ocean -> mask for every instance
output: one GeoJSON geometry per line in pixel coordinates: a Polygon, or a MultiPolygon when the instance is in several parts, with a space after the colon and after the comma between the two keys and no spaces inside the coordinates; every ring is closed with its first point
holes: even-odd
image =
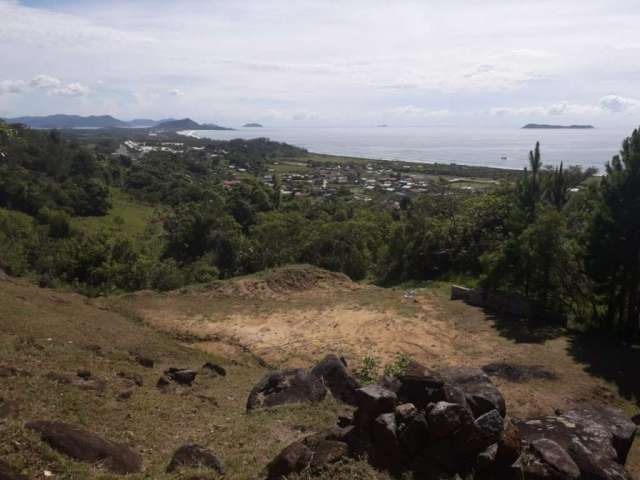
{"type": "Polygon", "coordinates": [[[450,163],[520,169],[528,164],[528,152],[534,147],[536,141],[540,141],[543,164],[549,165],[579,165],[583,167],[596,167],[602,173],[605,164],[619,151],[623,139],[631,133],[632,129],[615,128],[580,130],[540,130],[495,128],[431,127],[372,127],[368,128],[352,127],[284,127],[280,128],[241,128],[231,131],[196,131],[184,132],[198,137],[225,140],[237,138],[249,139],[263,137],[305,148],[311,152],[336,155],[387,160],[397,160],[426,163],[450,163]]]}

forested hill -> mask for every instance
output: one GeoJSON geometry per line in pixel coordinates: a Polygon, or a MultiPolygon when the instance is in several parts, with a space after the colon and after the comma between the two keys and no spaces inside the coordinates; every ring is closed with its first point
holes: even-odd
{"type": "Polygon", "coordinates": [[[382,284],[458,277],[470,284],[513,293],[585,326],[596,326],[633,336],[638,329],[640,252],[640,131],[634,131],[600,179],[577,167],[544,167],[539,145],[530,152],[530,166],[521,173],[488,182],[482,190],[459,185],[461,178],[448,179],[423,173],[421,189],[412,188],[419,176],[403,174],[408,166],[389,162],[322,163],[302,149],[264,139],[216,141],[138,133],[129,156],[117,145],[126,138],[107,132],[67,140],[56,131],[46,132],[0,123],[0,268],[13,275],[29,275],[46,284],[68,285],[89,294],[152,288],[164,290],[294,263],[308,263],[349,275],[353,280],[371,280],[382,284]],[[288,185],[307,185],[294,192],[285,190],[280,176],[286,172],[288,185]],[[312,177],[300,174],[312,165],[317,175],[312,177]],[[367,191],[374,174],[381,184],[367,191]],[[329,189],[323,186],[329,180],[337,186],[329,189]],[[351,181],[352,188],[340,187],[351,181]]]}

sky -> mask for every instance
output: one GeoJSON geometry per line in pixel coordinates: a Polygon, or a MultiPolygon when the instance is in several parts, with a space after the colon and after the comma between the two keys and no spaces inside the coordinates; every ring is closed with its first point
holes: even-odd
{"type": "Polygon", "coordinates": [[[145,0],[0,0],[0,117],[54,114],[110,114],[122,119],[181,117],[233,126],[255,121],[271,126],[367,126],[372,125],[511,126],[526,123],[590,123],[598,126],[633,127],[640,124],[640,2],[636,0],[389,0],[263,0],[181,1],[145,0]]]}

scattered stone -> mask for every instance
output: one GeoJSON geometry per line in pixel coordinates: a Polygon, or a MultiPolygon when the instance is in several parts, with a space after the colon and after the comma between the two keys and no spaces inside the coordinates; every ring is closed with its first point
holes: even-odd
{"type": "Polygon", "coordinates": [[[179,384],[191,386],[196,377],[198,372],[196,370],[175,368],[171,367],[163,373],[171,380],[179,384]]]}
{"type": "Polygon", "coordinates": [[[221,366],[211,362],[208,362],[203,365],[202,369],[207,369],[216,374],[224,377],[227,373],[225,369],[221,366]]]}
{"type": "Polygon", "coordinates": [[[225,470],[223,464],[212,451],[200,445],[188,443],[180,447],[174,454],[166,470],[169,474],[183,468],[207,468],[213,470],[219,474],[224,476],[225,470]]]}
{"type": "Polygon", "coordinates": [[[272,460],[267,467],[267,480],[278,480],[292,473],[301,472],[309,467],[313,458],[313,451],[301,442],[294,442],[281,451],[279,455],[272,460]]]}
{"type": "Polygon", "coordinates": [[[263,407],[270,407],[284,404],[314,402],[323,400],[326,395],[326,389],[321,378],[314,375],[308,375],[304,369],[288,369],[268,374],[252,389],[248,398],[246,407],[247,411],[263,407]]]}
{"type": "Polygon", "coordinates": [[[506,414],[506,405],[503,396],[483,371],[478,368],[470,367],[450,367],[438,371],[444,381],[460,389],[464,394],[467,402],[476,419],[483,414],[495,409],[504,417],[506,414]]]}
{"type": "Polygon", "coordinates": [[[122,401],[127,400],[131,398],[133,394],[133,390],[126,390],[122,392],[121,392],[117,395],[117,399],[122,401]]]}
{"type": "Polygon", "coordinates": [[[524,383],[534,379],[553,380],[557,378],[556,374],[539,366],[527,366],[501,362],[497,363],[492,363],[484,366],[482,369],[487,375],[498,377],[513,383],[524,383]]]}
{"type": "MultiPolygon", "coordinates": [[[[89,372],[89,377],[84,376],[82,377],[77,375],[63,374],[54,372],[50,372],[45,375],[47,379],[63,385],[71,385],[76,386],[84,390],[90,390],[102,393],[106,390],[107,385],[106,381],[96,377],[91,377],[89,372]]],[[[88,372],[80,372],[84,374],[88,372]]]]}
{"type": "Polygon", "coordinates": [[[144,385],[144,380],[142,376],[136,373],[132,372],[127,372],[121,371],[117,373],[118,377],[128,381],[130,384],[135,385],[140,387],[144,385]]]}
{"type": "Polygon", "coordinates": [[[326,386],[335,398],[349,405],[355,405],[355,391],[361,386],[343,362],[335,355],[329,354],[311,370],[310,374],[322,378],[326,386]]]}
{"type": "Polygon", "coordinates": [[[26,423],[27,427],[39,433],[42,439],[56,450],[76,460],[91,463],[99,463],[112,472],[122,474],[141,472],[142,467],[142,457],[124,445],[104,439],[95,434],[66,423],[51,421],[34,421],[26,423]]]}
{"type": "Polygon", "coordinates": [[[153,360],[146,356],[140,354],[136,352],[131,352],[131,354],[137,363],[146,368],[153,368],[155,364],[154,360],[153,360]]]}
{"type": "Polygon", "coordinates": [[[16,470],[8,464],[0,460],[0,480],[28,480],[16,470]]]}

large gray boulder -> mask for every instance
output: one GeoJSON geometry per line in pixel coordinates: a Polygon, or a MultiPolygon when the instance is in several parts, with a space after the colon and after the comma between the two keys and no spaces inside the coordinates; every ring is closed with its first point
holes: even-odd
{"type": "Polygon", "coordinates": [[[56,450],[76,460],[91,463],[99,463],[113,473],[124,474],[141,472],[142,466],[142,457],[125,445],[103,439],[95,434],[66,423],[51,421],[33,421],[26,424],[27,428],[37,431],[43,440],[56,450]]]}
{"type": "Polygon", "coordinates": [[[522,420],[513,420],[524,442],[530,444],[542,439],[552,440],[568,453],[578,466],[584,478],[601,480],[624,479],[629,478],[623,467],[636,432],[636,425],[624,416],[621,412],[614,409],[602,407],[593,407],[573,410],[558,416],[551,416],[522,420]]]}
{"type": "Polygon", "coordinates": [[[437,372],[446,383],[460,390],[464,395],[468,405],[476,418],[490,411],[495,409],[504,417],[506,414],[506,406],[504,398],[500,392],[490,379],[481,369],[472,367],[451,367],[442,369],[437,372]]]}
{"type": "Polygon", "coordinates": [[[321,378],[315,375],[309,374],[303,369],[287,369],[266,375],[259,383],[254,386],[248,397],[246,408],[249,411],[259,408],[294,403],[303,403],[320,401],[324,399],[327,391],[321,378]]]}

